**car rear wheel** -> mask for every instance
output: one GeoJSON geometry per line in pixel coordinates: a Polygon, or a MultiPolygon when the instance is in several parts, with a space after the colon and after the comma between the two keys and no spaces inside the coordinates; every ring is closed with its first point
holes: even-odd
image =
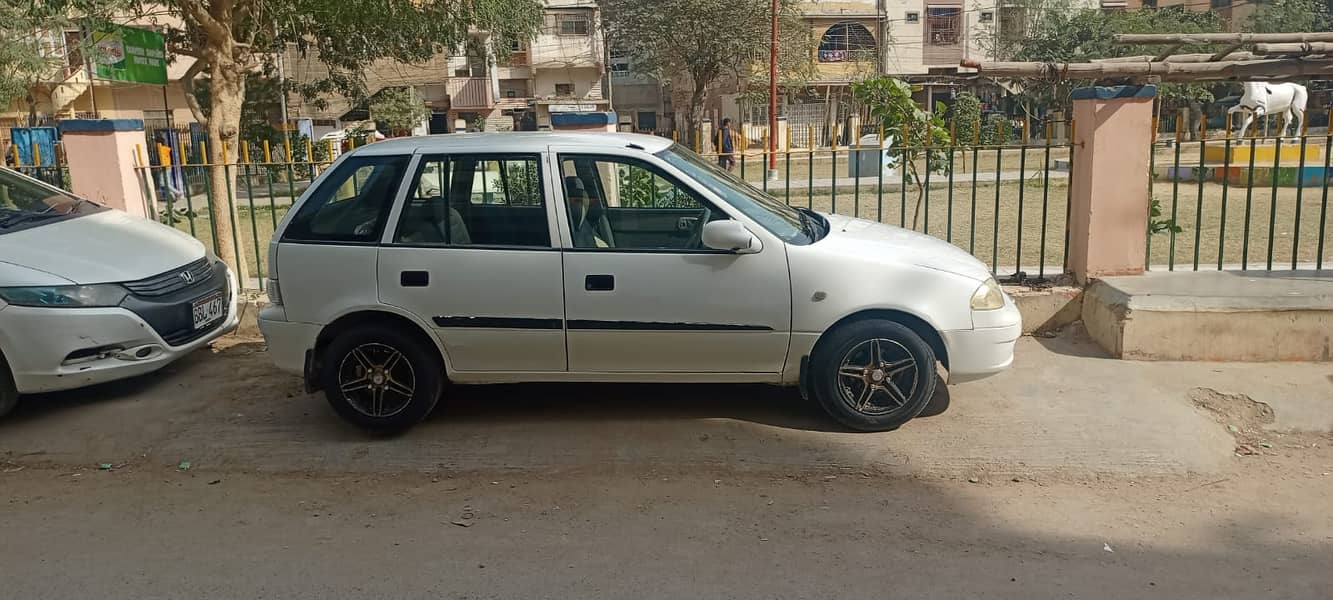
{"type": "Polygon", "coordinates": [[[0,355],[0,419],[14,409],[17,404],[18,396],[17,390],[7,363],[2,355],[0,355]]]}
{"type": "Polygon", "coordinates": [[[341,417],[367,430],[389,433],[403,431],[419,422],[431,413],[440,398],[444,379],[442,366],[435,349],[417,337],[400,330],[379,325],[358,327],[343,332],[329,344],[324,354],[321,375],[322,385],[329,403],[341,417]]]}
{"type": "Polygon", "coordinates": [[[930,345],[911,329],[899,323],[883,320],[865,320],[844,325],[829,333],[829,337],[821,341],[810,362],[811,392],[833,418],[851,429],[862,431],[885,431],[895,429],[922,412],[933,395],[936,383],[935,355],[930,345]]]}

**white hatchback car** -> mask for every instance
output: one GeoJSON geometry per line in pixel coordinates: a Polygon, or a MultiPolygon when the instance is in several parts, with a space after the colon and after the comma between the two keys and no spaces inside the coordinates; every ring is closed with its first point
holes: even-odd
{"type": "Polygon", "coordinates": [[[207,255],[203,244],[181,231],[84,200],[8,169],[0,169],[0,415],[14,407],[18,394],[63,390],[151,372],[233,330],[237,324],[237,282],[225,264],[207,255]]]}
{"type": "Polygon", "coordinates": [[[571,133],[464,134],[396,139],[363,147],[339,159],[306,192],[278,227],[270,247],[270,304],[258,319],[277,366],[304,376],[310,390],[323,389],[336,412],[366,429],[391,430],[408,427],[432,412],[446,381],[467,384],[538,381],[657,382],[757,382],[799,386],[841,423],[858,430],[890,430],[917,415],[931,400],[941,363],[950,383],[985,377],[1009,367],[1021,328],[1019,311],[980,261],[942,240],[873,222],[789,207],[670,140],[641,134],[571,133]]]}

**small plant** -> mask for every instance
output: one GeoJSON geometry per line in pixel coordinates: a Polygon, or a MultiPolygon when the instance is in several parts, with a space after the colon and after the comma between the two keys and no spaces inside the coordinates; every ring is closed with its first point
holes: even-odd
{"type": "Polygon", "coordinates": [[[1149,235],[1153,235],[1166,232],[1181,233],[1184,229],[1175,223],[1174,219],[1166,219],[1162,218],[1164,214],[1160,200],[1153,198],[1150,202],[1150,209],[1148,225],[1148,231],[1149,235]]]}

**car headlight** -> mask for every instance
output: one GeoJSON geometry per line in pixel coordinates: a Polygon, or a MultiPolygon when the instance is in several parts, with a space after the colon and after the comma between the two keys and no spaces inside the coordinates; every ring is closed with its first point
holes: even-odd
{"type": "Polygon", "coordinates": [[[16,287],[0,288],[0,298],[11,305],[35,307],[105,307],[118,305],[128,294],[126,288],[113,284],[92,285],[16,287]]]}
{"type": "Polygon", "coordinates": [[[1000,286],[993,278],[988,278],[974,293],[970,302],[971,308],[978,311],[989,310],[995,310],[1003,308],[1005,304],[1004,295],[1000,286]]]}

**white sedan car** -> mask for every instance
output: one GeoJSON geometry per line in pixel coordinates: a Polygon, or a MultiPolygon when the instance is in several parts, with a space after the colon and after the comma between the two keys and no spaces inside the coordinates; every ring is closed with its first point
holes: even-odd
{"type": "Polygon", "coordinates": [[[405,138],[373,144],[340,157],[299,200],[277,229],[270,247],[270,305],[261,311],[259,323],[278,367],[303,375],[310,389],[323,389],[337,413],[368,430],[407,428],[432,412],[446,381],[463,384],[539,381],[656,382],[757,382],[797,386],[850,429],[890,430],[919,414],[932,398],[941,364],[950,383],[978,379],[1009,367],[1021,328],[1019,311],[979,260],[943,241],[887,225],[787,206],[668,139],[632,134],[588,133],[504,133],[405,138]]]}
{"type": "Polygon", "coordinates": [[[237,280],[223,263],[206,255],[203,244],[188,235],[166,226],[92,203],[8,169],[0,169],[0,416],[14,407],[18,395],[68,389],[147,373],[160,368],[237,327],[237,280]]]}

